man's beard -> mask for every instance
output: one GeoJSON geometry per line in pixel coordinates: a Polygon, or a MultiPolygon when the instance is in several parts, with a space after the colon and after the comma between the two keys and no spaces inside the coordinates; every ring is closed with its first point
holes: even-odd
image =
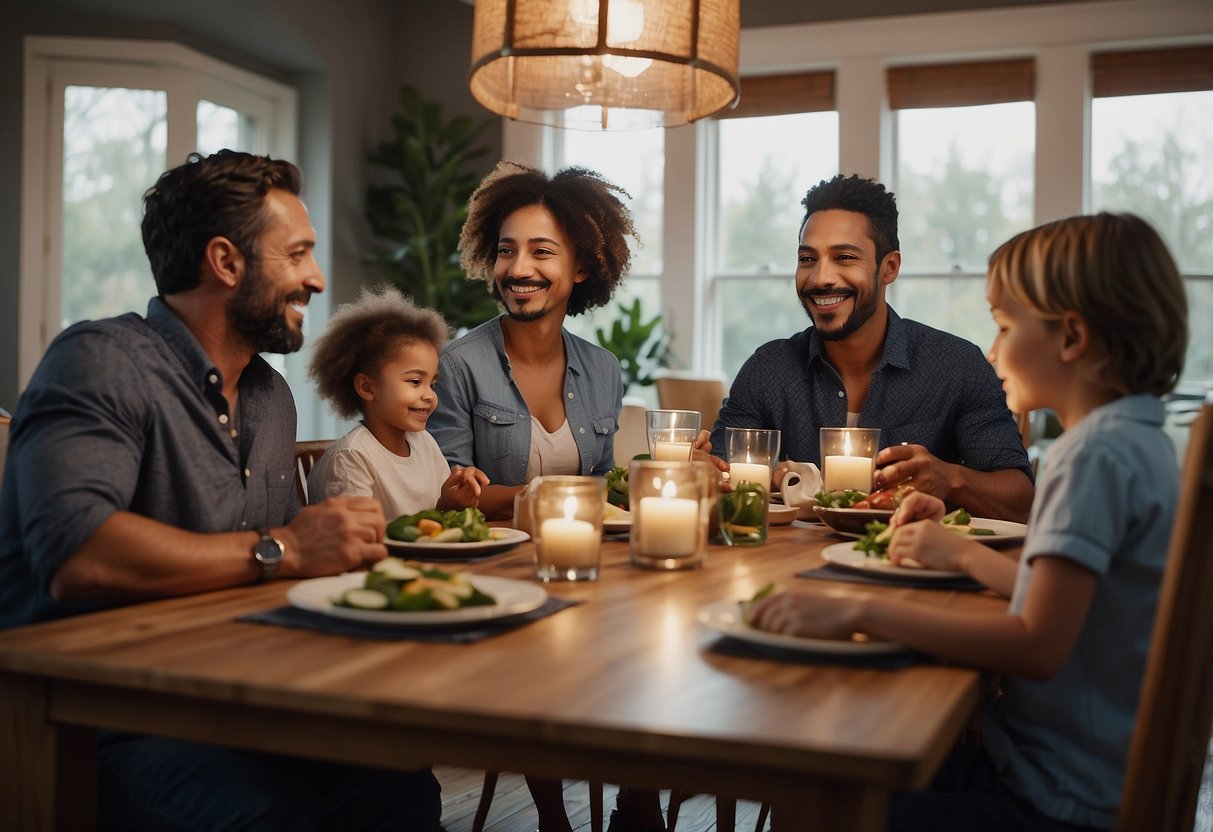
{"type": "Polygon", "coordinates": [[[871,294],[864,302],[858,293],[852,294],[853,302],[852,311],[841,325],[834,329],[824,329],[813,317],[813,311],[817,309],[812,299],[813,293],[807,293],[800,296],[802,306],[813,322],[821,338],[825,341],[834,341],[843,340],[860,329],[865,323],[873,317],[879,306],[879,300],[876,293],[871,294]]]}
{"type": "MultiPolygon", "coordinates": [[[[502,305],[507,316],[516,321],[525,322],[540,320],[548,311],[548,306],[538,306],[534,308],[516,309],[506,302],[499,289],[498,285],[495,281],[492,286],[492,295],[496,301],[502,305]]],[[[536,282],[528,281],[512,281],[521,285],[535,285],[536,282]]],[[[546,288],[550,288],[550,282],[544,281],[546,288]]],[[[507,279],[506,284],[511,282],[507,279]]]]}
{"type": "Polygon", "coordinates": [[[263,352],[285,354],[300,350],[304,340],[302,330],[294,330],[287,319],[287,305],[293,303],[307,303],[311,293],[305,288],[279,299],[274,296],[271,288],[254,260],[249,260],[248,271],[227,305],[228,320],[233,330],[257,353],[263,352]]]}

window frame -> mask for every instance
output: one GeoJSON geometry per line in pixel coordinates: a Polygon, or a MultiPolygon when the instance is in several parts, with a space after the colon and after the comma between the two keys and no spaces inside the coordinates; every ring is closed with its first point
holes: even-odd
{"type": "Polygon", "coordinates": [[[297,126],[297,93],[293,87],[212,58],[175,42],[84,38],[29,37],[25,38],[22,171],[18,340],[18,384],[23,390],[48,344],[60,330],[62,289],[62,222],[64,90],[68,85],[105,86],[165,90],[168,102],[166,156],[169,166],[184,160],[196,143],[197,101],[201,98],[248,113],[264,122],[255,150],[282,158],[295,158],[297,126]]]}
{"type": "MultiPolygon", "coordinates": [[[[745,75],[833,69],[835,73],[835,103],[839,116],[840,171],[891,181],[894,172],[892,130],[885,78],[886,69],[897,64],[957,62],[1031,56],[1035,62],[1036,125],[1033,221],[1039,223],[1083,212],[1089,208],[1090,88],[1089,55],[1095,51],[1213,44],[1213,26],[1206,0],[1094,0],[1082,3],[924,14],[746,29],[741,34],[741,73],[745,75]]],[[[717,330],[704,302],[709,281],[704,253],[695,243],[711,234],[710,126],[704,121],[667,131],[666,234],[662,279],[663,310],[675,336],[674,347],[683,365],[698,374],[718,365],[714,343],[717,330]]],[[[528,159],[543,165],[544,128],[507,121],[503,123],[503,157],[528,159]]]]}

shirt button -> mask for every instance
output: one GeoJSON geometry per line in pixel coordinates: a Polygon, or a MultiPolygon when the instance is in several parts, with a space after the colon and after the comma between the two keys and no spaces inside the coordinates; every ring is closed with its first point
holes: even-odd
{"type": "Polygon", "coordinates": [[[838,392],[838,397],[840,398],[844,398],[845,396],[845,392],[841,390],[839,391],[838,392]]]}
{"type": "Polygon", "coordinates": [[[225,425],[228,423],[229,419],[227,414],[219,414],[218,419],[219,423],[225,425]]]}
{"type": "Polygon", "coordinates": [[[569,399],[573,399],[575,394],[571,391],[567,393],[567,398],[569,399]]]}
{"type": "Polygon", "coordinates": [[[579,428],[579,434],[583,435],[585,434],[585,430],[583,426],[582,428],[579,428]]]}
{"type": "Polygon", "coordinates": [[[491,421],[495,422],[497,421],[497,417],[498,416],[494,415],[490,417],[491,419],[491,421]]]}
{"type": "Polygon", "coordinates": [[[244,471],[244,475],[246,479],[250,477],[251,477],[251,470],[247,468],[244,471]]]}
{"type": "Polygon", "coordinates": [[[230,435],[232,438],[236,438],[238,434],[237,430],[233,428],[233,429],[230,430],[230,435]]]}
{"type": "Polygon", "coordinates": [[[218,384],[219,378],[214,372],[207,377],[208,382],[213,385],[218,384]]]}

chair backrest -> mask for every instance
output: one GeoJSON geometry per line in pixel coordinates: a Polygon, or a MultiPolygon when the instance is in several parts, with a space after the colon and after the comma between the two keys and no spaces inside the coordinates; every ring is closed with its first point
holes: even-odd
{"type": "Polygon", "coordinates": [[[656,378],[659,406],[664,409],[698,410],[701,414],[701,427],[710,431],[715,424],[719,410],[726,393],[724,383],[718,378],[700,378],[675,375],[667,375],[656,378]]]}
{"type": "Polygon", "coordinates": [[[614,438],[614,461],[616,466],[626,467],[635,455],[648,453],[647,438],[646,409],[643,405],[631,404],[624,404],[620,413],[618,430],[614,438]]]}
{"type": "Polygon", "coordinates": [[[1213,718],[1213,405],[1205,404],[1191,431],[1181,482],[1181,491],[1139,704],[1117,824],[1118,832],[1191,830],[1213,718]]]}
{"type": "Polygon", "coordinates": [[[0,408],[0,477],[2,477],[7,451],[9,428],[11,421],[10,415],[4,410],[0,408]]]}
{"type": "Polygon", "coordinates": [[[300,505],[307,505],[308,498],[307,489],[307,479],[316,462],[336,440],[310,440],[296,442],[295,449],[295,483],[300,505]]]}

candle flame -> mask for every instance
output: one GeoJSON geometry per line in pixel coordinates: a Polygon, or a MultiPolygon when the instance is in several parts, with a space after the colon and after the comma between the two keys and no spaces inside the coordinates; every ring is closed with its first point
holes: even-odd
{"type": "Polygon", "coordinates": [[[666,499],[670,499],[676,496],[677,492],[677,484],[671,480],[666,482],[661,488],[662,497],[666,499]]]}
{"type": "Polygon", "coordinates": [[[844,456],[852,456],[852,450],[850,433],[845,431],[844,436],[844,456]]]}
{"type": "Polygon", "coordinates": [[[575,518],[577,511],[577,497],[570,495],[565,498],[563,506],[564,514],[564,519],[571,520],[575,518]]]}

